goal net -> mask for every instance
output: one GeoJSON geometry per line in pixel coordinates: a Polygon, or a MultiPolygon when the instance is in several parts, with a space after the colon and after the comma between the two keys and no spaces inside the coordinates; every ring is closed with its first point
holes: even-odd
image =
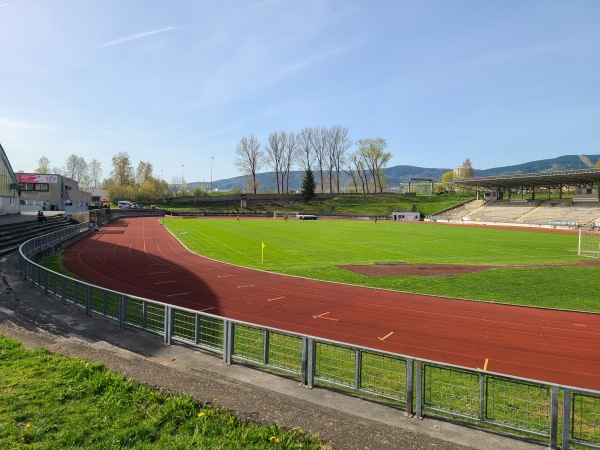
{"type": "Polygon", "coordinates": [[[583,256],[596,258],[600,258],[600,231],[594,230],[588,230],[580,229],[579,234],[578,255],[583,256]]]}
{"type": "Polygon", "coordinates": [[[283,219],[287,218],[292,220],[296,219],[296,215],[300,213],[296,212],[277,211],[273,213],[273,218],[276,219],[283,219]]]}

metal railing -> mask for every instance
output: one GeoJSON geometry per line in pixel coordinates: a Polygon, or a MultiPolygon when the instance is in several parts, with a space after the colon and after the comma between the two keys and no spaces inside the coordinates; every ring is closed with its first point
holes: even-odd
{"type": "Polygon", "coordinates": [[[32,261],[39,254],[46,255],[61,248],[57,243],[70,240],[87,229],[87,224],[79,224],[26,242],[20,248],[20,269],[25,276],[47,293],[85,309],[87,315],[100,315],[118,322],[120,328],[133,327],[163,336],[165,344],[181,343],[220,355],[225,363],[241,362],[298,378],[307,388],[322,385],[330,386],[369,398],[375,398],[405,409],[409,416],[423,417],[427,413],[450,417],[456,420],[530,436],[549,442],[551,448],[567,449],[573,444],[600,450],[600,391],[590,391],[414,358],[239,321],[157,302],[100,287],[56,273],[32,261]]]}

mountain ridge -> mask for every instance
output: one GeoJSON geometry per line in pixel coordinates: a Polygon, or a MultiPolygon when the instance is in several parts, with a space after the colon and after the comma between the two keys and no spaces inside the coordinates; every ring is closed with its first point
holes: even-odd
{"type": "MultiPolygon", "coordinates": [[[[539,173],[572,170],[582,170],[592,168],[600,159],[600,154],[595,155],[565,155],[555,158],[532,161],[520,164],[486,169],[474,169],[475,177],[482,177],[523,174],[528,173],[539,173]]],[[[396,186],[403,182],[418,178],[431,179],[437,182],[441,180],[442,175],[453,169],[449,168],[430,168],[408,165],[399,165],[385,168],[384,173],[388,181],[388,186],[396,186]]],[[[241,191],[245,191],[244,183],[245,175],[231,178],[213,181],[212,185],[214,189],[223,190],[230,190],[236,188],[241,191]]],[[[265,172],[256,174],[261,191],[277,189],[273,172],[265,172]]],[[[299,190],[304,176],[304,171],[291,171],[289,186],[290,190],[299,190]]],[[[191,189],[199,186],[205,190],[211,185],[206,182],[190,182],[187,186],[191,189]]],[[[351,184],[350,177],[344,173],[344,185],[351,184]]],[[[318,171],[313,170],[318,185],[319,176],[318,171]]]]}

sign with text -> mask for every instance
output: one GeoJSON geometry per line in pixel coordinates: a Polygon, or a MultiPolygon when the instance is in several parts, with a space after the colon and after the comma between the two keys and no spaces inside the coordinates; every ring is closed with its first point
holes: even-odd
{"type": "Polygon", "coordinates": [[[18,183],[58,183],[58,175],[38,174],[30,174],[18,173],[18,183]]]}

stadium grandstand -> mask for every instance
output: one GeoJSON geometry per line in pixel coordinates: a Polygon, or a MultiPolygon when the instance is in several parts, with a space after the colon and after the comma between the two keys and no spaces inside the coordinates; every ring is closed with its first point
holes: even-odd
{"type": "Polygon", "coordinates": [[[453,179],[453,184],[461,190],[477,191],[477,199],[445,211],[427,219],[437,221],[472,223],[485,223],[554,228],[600,228],[600,169],[581,170],[539,173],[461,179],[453,179]]]}

